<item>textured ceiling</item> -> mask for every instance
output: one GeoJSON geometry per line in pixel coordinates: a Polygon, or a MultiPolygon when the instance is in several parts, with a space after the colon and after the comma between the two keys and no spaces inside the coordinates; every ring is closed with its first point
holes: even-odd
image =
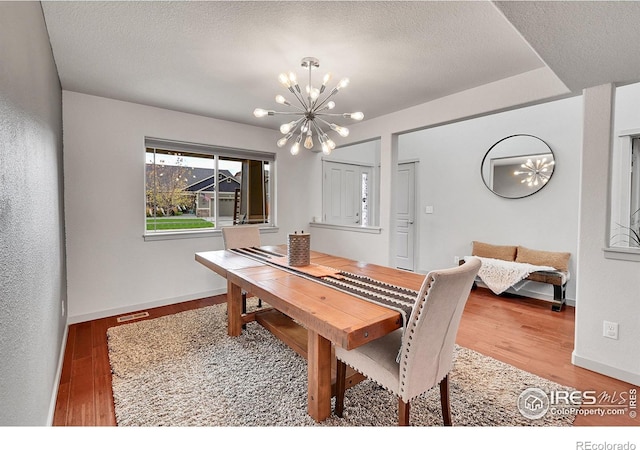
{"type": "MultiPolygon", "coordinates": [[[[308,55],[320,59],[320,67],[312,81],[318,84],[324,72],[331,71],[335,81],[348,76],[352,83],[335,97],[336,112],[364,111],[365,120],[508,77],[545,67],[546,62],[568,87],[577,90],[610,75],[612,55],[604,68],[588,63],[581,46],[593,51],[594,35],[605,40],[597,46],[598,55],[607,53],[610,33],[619,32],[617,17],[624,18],[624,28],[632,21],[624,9],[603,25],[597,18],[612,6],[565,5],[561,2],[508,2],[496,4],[484,1],[464,2],[446,1],[320,2],[308,1],[108,2],[41,2],[63,89],[261,126],[278,127],[279,120],[253,118],[254,107],[279,109],[274,101],[275,94],[288,94],[276,80],[280,72],[296,71],[300,79],[307,79],[299,61],[308,55]],[[585,9],[596,11],[586,16],[591,22],[583,23],[585,9]]],[[[627,69],[632,75],[640,57],[627,69]]],[[[627,8],[638,17],[637,4],[627,8]]]]}
{"type": "Polygon", "coordinates": [[[537,52],[549,67],[571,91],[580,92],[582,89],[610,82],[625,83],[640,81],[640,1],[608,1],[602,2],[586,1],[511,2],[513,1],[495,2],[499,8],[537,52]]]}

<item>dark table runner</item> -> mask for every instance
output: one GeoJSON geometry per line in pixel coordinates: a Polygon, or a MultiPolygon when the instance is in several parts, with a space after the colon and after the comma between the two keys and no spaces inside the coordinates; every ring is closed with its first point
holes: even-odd
{"type": "Polygon", "coordinates": [[[387,283],[365,276],[336,269],[336,276],[331,275],[320,277],[316,277],[290,266],[282,264],[276,260],[287,256],[256,247],[232,249],[228,251],[250,258],[281,269],[313,281],[333,288],[373,303],[398,311],[403,316],[403,327],[408,321],[419,292],[417,291],[387,283]]]}

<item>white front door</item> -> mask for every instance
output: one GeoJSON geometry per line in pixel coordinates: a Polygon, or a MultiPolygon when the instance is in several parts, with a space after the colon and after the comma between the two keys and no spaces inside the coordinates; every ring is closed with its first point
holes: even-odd
{"type": "Polygon", "coordinates": [[[373,171],[371,167],[354,164],[327,161],[323,161],[323,221],[327,223],[356,226],[368,226],[372,225],[371,217],[373,212],[372,195],[369,188],[373,184],[372,175],[373,171]]]}
{"type": "Polygon", "coordinates": [[[395,230],[396,236],[396,267],[402,269],[413,271],[415,270],[415,229],[414,225],[415,217],[415,163],[399,163],[398,167],[397,180],[395,188],[396,192],[396,226],[395,230]]]}

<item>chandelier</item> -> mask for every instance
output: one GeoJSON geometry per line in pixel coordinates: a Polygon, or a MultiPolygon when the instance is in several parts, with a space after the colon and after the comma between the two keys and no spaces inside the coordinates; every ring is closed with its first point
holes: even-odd
{"type": "Polygon", "coordinates": [[[524,175],[524,177],[521,181],[522,184],[526,183],[528,187],[537,187],[538,185],[547,183],[550,178],[556,160],[547,161],[547,157],[540,159],[536,159],[534,163],[530,158],[525,163],[521,164],[522,171],[518,170],[513,172],[515,176],[524,175]]]}
{"type": "Polygon", "coordinates": [[[349,132],[347,128],[328,121],[332,117],[341,117],[358,121],[362,120],[364,116],[363,112],[345,113],[331,113],[336,104],[330,99],[349,84],[349,78],[343,78],[331,91],[326,91],[327,84],[331,79],[331,74],[327,73],[324,77],[320,87],[314,87],[311,82],[311,70],[319,67],[318,59],[311,57],[304,57],[301,62],[301,66],[308,69],[308,83],[304,91],[299,87],[296,74],[291,71],[288,75],[282,72],[279,76],[280,83],[292,93],[295,99],[292,103],[283,96],[278,94],[275,99],[278,104],[294,108],[290,111],[281,112],[259,108],[254,109],[254,116],[259,118],[276,115],[286,115],[301,116],[296,119],[281,125],[280,130],[284,136],[276,142],[279,147],[285,146],[294,136],[298,134],[290,149],[292,155],[298,155],[301,143],[310,151],[314,146],[314,137],[321,147],[323,153],[328,156],[335,147],[335,142],[326,134],[325,129],[331,129],[343,137],[348,136],[349,132]],[[325,98],[320,97],[326,93],[325,98]]]}

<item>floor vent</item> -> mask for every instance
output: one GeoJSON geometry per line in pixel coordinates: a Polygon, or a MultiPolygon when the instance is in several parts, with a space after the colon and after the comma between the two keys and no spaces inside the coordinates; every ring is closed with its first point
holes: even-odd
{"type": "Polygon", "coordinates": [[[117,318],[117,322],[120,323],[133,320],[142,318],[150,316],[148,312],[138,312],[140,313],[135,313],[123,316],[117,318]]]}

